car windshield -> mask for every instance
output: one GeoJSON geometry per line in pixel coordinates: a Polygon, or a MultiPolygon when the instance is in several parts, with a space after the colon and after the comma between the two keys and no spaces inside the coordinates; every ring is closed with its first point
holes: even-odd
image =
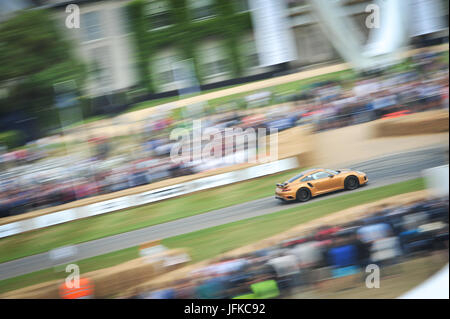
{"type": "Polygon", "coordinates": [[[293,182],[298,179],[304,176],[309,174],[311,172],[315,170],[306,170],[308,171],[304,171],[295,176],[288,180],[289,183],[293,182]]]}

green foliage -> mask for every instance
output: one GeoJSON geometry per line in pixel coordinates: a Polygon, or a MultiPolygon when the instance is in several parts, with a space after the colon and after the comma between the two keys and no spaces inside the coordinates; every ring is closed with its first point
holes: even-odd
{"type": "Polygon", "coordinates": [[[9,150],[10,149],[17,147],[21,145],[23,141],[23,134],[21,131],[15,130],[12,130],[4,132],[0,132],[0,145],[6,146],[9,150]]]}
{"type": "Polygon", "coordinates": [[[86,67],[73,55],[74,49],[71,43],[62,36],[62,31],[58,28],[49,11],[43,10],[31,10],[18,13],[0,25],[0,72],[0,83],[8,88],[8,95],[7,100],[0,104],[0,112],[10,112],[20,109],[25,109],[28,113],[40,118],[44,116],[44,111],[53,107],[53,84],[68,80],[75,80],[79,87],[83,85],[86,75],[86,67]]]}
{"type": "Polygon", "coordinates": [[[1,55],[2,61],[8,62],[0,64],[0,81],[8,80],[20,77],[31,77],[28,79],[38,85],[49,81],[56,80],[61,81],[71,79],[78,79],[78,77],[74,76],[73,71],[82,67],[75,59],[71,53],[73,48],[70,43],[63,38],[51,17],[49,12],[42,10],[34,10],[32,11],[27,11],[17,15],[3,23],[0,27],[0,37],[2,45],[1,55]]]}
{"type": "Polygon", "coordinates": [[[139,68],[141,86],[146,88],[152,93],[155,88],[151,75],[150,62],[154,53],[167,46],[176,46],[182,53],[183,58],[193,60],[195,71],[200,83],[203,83],[203,75],[199,67],[198,54],[196,49],[202,40],[213,36],[223,40],[223,44],[231,66],[231,74],[235,77],[242,75],[243,67],[239,57],[239,36],[244,31],[252,28],[251,19],[249,12],[240,13],[235,10],[235,1],[225,0],[216,0],[215,5],[216,16],[201,21],[191,21],[187,0],[167,0],[170,4],[170,14],[174,24],[161,29],[151,30],[150,18],[145,15],[146,0],[135,0],[128,4],[128,13],[133,33],[137,51],[136,57],[139,68]]]}

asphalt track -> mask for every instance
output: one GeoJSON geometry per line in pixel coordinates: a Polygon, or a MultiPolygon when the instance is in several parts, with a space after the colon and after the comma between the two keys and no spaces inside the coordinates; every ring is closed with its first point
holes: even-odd
{"type": "MultiPolygon", "coordinates": [[[[305,204],[301,203],[284,204],[272,196],[197,215],[108,237],[75,245],[75,255],[69,258],[71,262],[135,246],[148,241],[157,240],[188,233],[215,226],[276,212],[281,210],[305,204]]],[[[364,162],[339,168],[350,168],[363,171],[368,174],[369,184],[351,192],[357,192],[419,177],[423,169],[439,166],[448,163],[448,148],[434,147],[390,155],[364,162]]],[[[52,260],[48,252],[13,260],[0,264],[0,280],[18,276],[43,269],[54,267],[56,263],[52,260]]],[[[314,202],[342,195],[349,192],[343,191],[312,199],[314,202]]]]}

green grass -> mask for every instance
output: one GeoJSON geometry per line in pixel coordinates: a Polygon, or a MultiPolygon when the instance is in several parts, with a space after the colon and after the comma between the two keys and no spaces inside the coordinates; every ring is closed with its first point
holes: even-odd
{"type": "MultiPolygon", "coordinates": [[[[219,106],[242,98],[258,91],[269,90],[276,94],[286,94],[298,92],[306,85],[321,81],[330,80],[348,80],[352,81],[356,76],[356,73],[350,69],[348,70],[340,71],[291,82],[265,88],[226,96],[208,101],[210,107],[214,109],[219,106]]],[[[205,94],[247,84],[253,83],[258,81],[248,82],[248,83],[232,85],[199,92],[180,97],[180,96],[169,97],[142,102],[134,105],[123,113],[127,113],[152,107],[159,105],[176,101],[182,99],[205,94]]],[[[403,61],[390,69],[399,71],[409,69],[411,64],[407,61],[403,61]]],[[[449,59],[449,51],[444,51],[441,61],[444,63],[448,63],[449,59]]],[[[85,119],[84,123],[90,123],[104,117],[94,117],[85,119]]],[[[76,123],[72,128],[83,123],[76,123]]]]}
{"type": "MultiPolygon", "coordinates": [[[[108,116],[106,115],[99,115],[95,116],[89,117],[80,121],[67,126],[65,129],[69,129],[82,125],[87,124],[101,120],[108,118],[108,116]]],[[[63,131],[62,128],[61,131],[63,131]]]]}
{"type": "MultiPolygon", "coordinates": [[[[306,85],[321,81],[330,80],[335,80],[352,78],[355,74],[352,70],[345,70],[343,71],[335,72],[305,79],[282,84],[261,89],[226,96],[214,99],[208,101],[209,108],[214,109],[219,106],[233,101],[241,99],[248,95],[252,94],[256,92],[269,90],[276,94],[285,94],[297,92],[306,85]]],[[[206,94],[239,86],[255,82],[248,82],[248,83],[232,85],[194,93],[180,97],[181,96],[176,96],[141,102],[134,105],[123,113],[127,113],[152,107],[173,102],[178,100],[206,94]]],[[[104,118],[102,117],[94,117],[85,119],[84,122],[85,124],[104,118]]],[[[79,123],[72,125],[71,128],[84,123],[79,123]]],[[[268,105],[274,104],[273,102],[268,105]]]]}
{"type": "MultiPolygon", "coordinates": [[[[234,101],[241,100],[246,96],[261,91],[271,90],[274,95],[284,94],[297,93],[307,85],[320,81],[331,80],[345,80],[353,78],[355,74],[352,70],[348,70],[340,71],[291,82],[265,88],[261,89],[234,94],[214,99],[208,101],[208,110],[213,112],[217,107],[234,101]]],[[[178,100],[206,94],[247,84],[253,83],[255,82],[248,82],[248,83],[232,85],[199,92],[183,96],[176,96],[141,102],[134,105],[122,113],[122,114],[140,110],[164,104],[173,102],[178,100]]],[[[73,129],[81,125],[90,123],[107,118],[107,116],[94,116],[84,119],[83,121],[72,124],[68,128],[73,129]]],[[[181,119],[179,109],[173,111],[174,118],[181,119]]],[[[277,101],[273,100],[266,106],[274,105],[277,101]]]]}
{"type": "MultiPolygon", "coordinates": [[[[339,80],[350,79],[356,75],[352,70],[343,70],[345,71],[340,71],[322,75],[300,80],[294,81],[256,90],[244,92],[226,96],[220,98],[214,99],[208,101],[210,107],[215,108],[219,106],[236,100],[243,99],[245,96],[250,95],[259,91],[271,91],[274,95],[299,93],[306,86],[315,83],[328,80],[339,80]]],[[[272,101],[268,106],[277,103],[272,101]]]]}
{"type": "MultiPolygon", "coordinates": [[[[421,190],[425,188],[424,180],[421,178],[351,194],[346,194],[338,197],[310,203],[297,207],[288,208],[279,212],[210,228],[165,239],[161,243],[170,248],[188,248],[193,262],[204,260],[225,252],[260,240],[284,231],[292,227],[341,210],[359,205],[376,201],[388,197],[410,192],[421,190]]],[[[116,265],[138,257],[138,247],[133,247],[95,257],[77,261],[82,273],[88,272],[116,265]]],[[[66,278],[64,272],[57,272],[52,268],[0,281],[0,293],[47,281],[66,278]]]]}
{"type": "Polygon", "coordinates": [[[295,172],[289,171],[252,180],[196,193],[139,207],[92,217],[8,237],[0,239],[0,262],[3,262],[47,251],[61,246],[75,244],[117,234],[182,218],[187,217],[257,199],[272,195],[274,191],[274,185],[291,177],[295,172]]]}
{"type": "Polygon", "coordinates": [[[282,232],[296,225],[304,223],[323,216],[355,206],[380,200],[384,198],[401,194],[425,189],[424,180],[420,178],[413,180],[350,194],[346,194],[341,196],[311,203],[291,208],[278,212],[245,220],[218,226],[182,235],[162,240],[163,244],[170,248],[183,247],[190,250],[193,261],[200,261],[222,253],[251,243],[282,232]]]}
{"type": "Polygon", "coordinates": [[[125,111],[123,112],[126,113],[132,112],[136,111],[159,105],[176,101],[179,99],[179,96],[172,96],[174,97],[169,97],[158,99],[142,102],[136,104],[131,107],[125,111]]]}
{"type": "Polygon", "coordinates": [[[181,96],[174,96],[146,101],[138,103],[133,106],[125,111],[123,113],[127,113],[152,107],[159,105],[169,103],[182,99],[190,98],[196,96],[214,92],[217,91],[226,89],[238,86],[243,84],[237,84],[235,85],[231,85],[219,88],[211,89],[185,95],[181,96]]]}

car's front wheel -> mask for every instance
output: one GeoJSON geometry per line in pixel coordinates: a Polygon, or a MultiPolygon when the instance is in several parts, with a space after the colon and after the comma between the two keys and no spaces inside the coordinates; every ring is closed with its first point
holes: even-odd
{"type": "Polygon", "coordinates": [[[311,194],[308,188],[302,188],[297,191],[297,196],[296,194],[297,201],[301,202],[305,202],[309,200],[311,198],[311,194]]]}
{"type": "Polygon", "coordinates": [[[344,183],[346,191],[347,190],[353,190],[359,187],[359,181],[357,177],[355,176],[350,176],[345,179],[345,183],[344,183]]]}

